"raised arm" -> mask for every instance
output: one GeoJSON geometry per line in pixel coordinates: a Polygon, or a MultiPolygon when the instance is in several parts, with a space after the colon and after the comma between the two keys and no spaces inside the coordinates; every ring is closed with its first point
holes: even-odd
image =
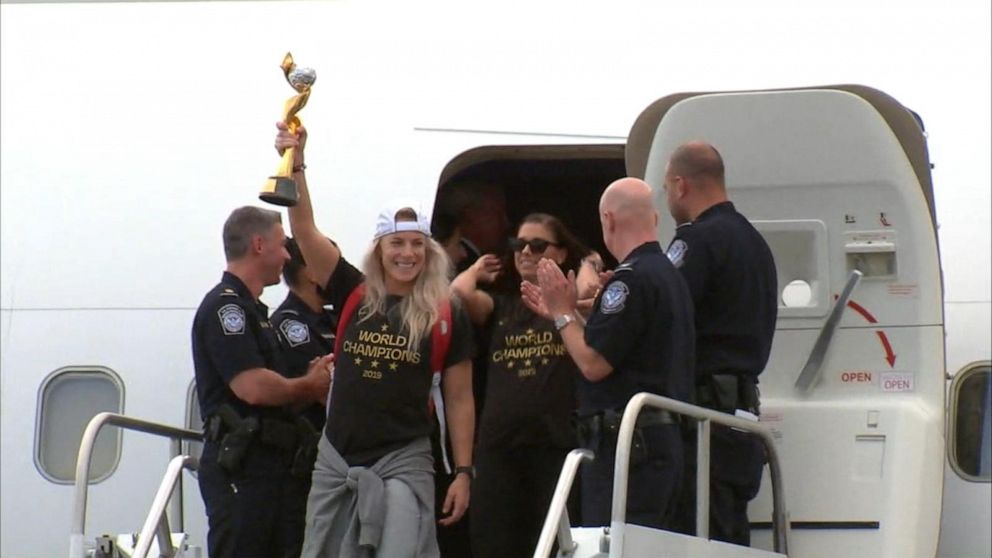
{"type": "Polygon", "coordinates": [[[299,196],[298,203],[289,209],[291,231],[299,246],[309,269],[314,275],[319,285],[326,285],[341,257],[340,250],[316,226],[313,209],[309,195],[305,173],[305,148],[307,133],[303,127],[298,128],[297,134],[290,133],[284,121],[276,124],[278,131],[274,144],[280,156],[287,147],[296,147],[293,171],[293,177],[297,187],[299,196]]]}
{"type": "Polygon", "coordinates": [[[500,271],[501,265],[497,256],[491,254],[487,254],[482,256],[472,265],[453,280],[451,286],[452,291],[462,300],[470,319],[474,324],[481,325],[487,321],[494,308],[494,302],[491,296],[478,288],[480,282],[492,282],[500,271]]]}

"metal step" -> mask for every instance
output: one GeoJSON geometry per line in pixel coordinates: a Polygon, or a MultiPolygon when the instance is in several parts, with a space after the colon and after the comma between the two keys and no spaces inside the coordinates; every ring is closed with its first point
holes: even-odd
{"type": "MultiPolygon", "coordinates": [[[[97,536],[95,548],[86,553],[89,558],[133,558],[136,549],[139,537],[138,533],[128,533],[114,536],[110,535],[97,536]]],[[[203,554],[201,546],[189,546],[189,536],[185,533],[170,533],[170,539],[173,551],[172,558],[202,558],[203,554]]],[[[154,540],[149,550],[148,556],[159,557],[163,555],[158,548],[158,540],[154,540]]]]}
{"type": "Polygon", "coordinates": [[[591,528],[587,527],[571,529],[572,540],[576,543],[573,553],[566,555],[559,553],[558,558],[673,558],[786,558],[783,554],[694,537],[668,531],[624,523],[619,530],[615,527],[611,529],[600,527],[591,528]],[[619,545],[618,532],[623,534],[622,549],[619,545]]]}

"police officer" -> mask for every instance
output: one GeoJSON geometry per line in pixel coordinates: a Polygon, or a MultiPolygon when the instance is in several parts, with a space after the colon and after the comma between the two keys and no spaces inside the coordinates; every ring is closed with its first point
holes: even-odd
{"type": "MultiPolygon", "coordinates": [[[[667,253],[670,259],[686,280],[695,307],[696,343],[696,401],[699,405],[753,420],[760,414],[756,380],[768,361],[777,315],[777,286],[776,271],[771,251],[761,235],[727,198],[722,157],[712,145],[697,141],[684,144],[675,150],[666,169],[665,188],[669,209],[678,226],[667,253]]],[[[711,438],[710,538],[748,546],[750,541],[747,503],[758,493],[765,456],[759,440],[751,434],[714,425],[711,438]]],[[[692,533],[695,527],[695,435],[691,433],[687,440],[687,481],[682,518],[684,531],[692,533]]]]}
{"type": "MultiPolygon", "coordinates": [[[[542,260],[538,269],[539,291],[526,282],[521,289],[532,307],[542,303],[553,318],[566,347],[581,372],[579,391],[579,443],[595,452],[595,459],[582,473],[582,523],[591,526],[609,525],[610,518],[615,451],[620,419],[629,398],[642,391],[682,400],[689,400],[693,374],[694,334],[691,300],[684,281],[666,257],[656,239],[658,215],[653,206],[650,186],[637,178],[623,178],[611,184],[602,195],[599,209],[605,245],[620,263],[596,299],[587,324],[583,325],[576,313],[577,294],[573,272],[566,278],[552,260],[542,260]]],[[[670,527],[675,492],[683,470],[683,450],[678,418],[665,411],[644,409],[635,428],[635,446],[631,456],[627,505],[627,522],[659,528],[670,527]]]]}
{"type": "MultiPolygon", "coordinates": [[[[286,349],[284,356],[287,361],[287,373],[290,378],[304,376],[312,359],[333,353],[337,323],[337,313],[326,308],[322,291],[309,270],[295,239],[287,238],[286,248],[290,256],[283,269],[283,279],[290,290],[283,302],[272,315],[273,326],[278,331],[286,349]]],[[[317,403],[306,407],[302,412],[318,439],[326,418],[326,409],[317,403]]]]}
{"type": "Polygon", "coordinates": [[[206,294],[195,315],[192,330],[192,348],[200,410],[206,421],[206,439],[200,462],[198,479],[208,518],[208,552],[211,558],[280,557],[299,556],[303,535],[306,497],[305,484],[291,473],[297,449],[296,426],[285,406],[325,401],[330,381],[330,356],[313,362],[301,378],[288,378],[277,331],[269,324],[267,307],[258,300],[264,287],[278,283],[280,271],[288,257],[279,213],[254,207],[243,207],[234,211],[224,225],[223,238],[227,267],[219,284],[206,294]]]}

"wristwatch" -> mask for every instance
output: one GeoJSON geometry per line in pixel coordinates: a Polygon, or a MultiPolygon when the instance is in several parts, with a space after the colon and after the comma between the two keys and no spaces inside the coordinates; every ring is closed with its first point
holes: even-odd
{"type": "Polygon", "coordinates": [[[575,317],[571,313],[567,314],[563,314],[555,317],[554,322],[555,328],[559,331],[561,330],[569,324],[575,321],[575,317]]]}
{"type": "Polygon", "coordinates": [[[456,466],[453,471],[455,477],[460,474],[467,474],[470,480],[474,480],[476,477],[476,471],[474,466],[456,466]]]}

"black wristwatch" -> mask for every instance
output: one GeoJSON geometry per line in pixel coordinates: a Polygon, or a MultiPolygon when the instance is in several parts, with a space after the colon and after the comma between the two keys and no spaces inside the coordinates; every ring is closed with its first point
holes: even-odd
{"type": "Polygon", "coordinates": [[[455,476],[462,474],[467,474],[470,480],[475,480],[476,476],[475,466],[456,466],[453,472],[455,476]]]}

